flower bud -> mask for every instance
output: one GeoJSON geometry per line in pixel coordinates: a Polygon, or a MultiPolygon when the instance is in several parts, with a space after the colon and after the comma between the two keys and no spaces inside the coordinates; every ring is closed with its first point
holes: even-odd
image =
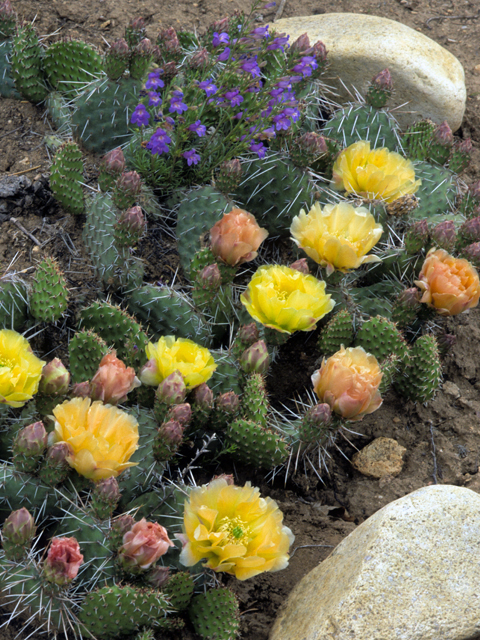
{"type": "Polygon", "coordinates": [[[230,18],[231,17],[227,16],[223,18],[212,23],[209,28],[209,31],[221,33],[223,32],[227,32],[228,30],[230,18]]]}
{"type": "Polygon", "coordinates": [[[122,38],[115,41],[107,51],[104,58],[104,68],[105,72],[109,78],[114,81],[118,80],[128,68],[130,57],[130,49],[125,39],[122,38]]]}
{"type": "Polygon", "coordinates": [[[143,38],[134,48],[132,55],[135,56],[147,57],[151,55],[152,43],[148,38],[143,38]]]}
{"type": "Polygon", "coordinates": [[[68,391],[70,379],[70,374],[59,358],[55,358],[42,368],[42,377],[39,384],[39,392],[43,394],[52,396],[65,395],[68,391]]]}
{"type": "Polygon", "coordinates": [[[332,416],[332,411],[330,407],[327,403],[322,403],[309,408],[305,415],[312,424],[321,425],[327,425],[331,422],[332,416]]]}
{"type": "Polygon", "coordinates": [[[167,552],[169,547],[174,547],[174,543],[169,538],[166,529],[157,523],[147,522],[145,518],[135,524],[123,537],[123,544],[118,553],[118,561],[123,570],[132,573],[138,574],[143,572],[149,568],[163,555],[167,552]]]}
{"type": "Polygon", "coordinates": [[[162,438],[165,443],[173,445],[177,445],[181,443],[183,438],[184,427],[177,420],[170,419],[162,424],[159,430],[161,432],[162,438]]]}
{"type": "Polygon", "coordinates": [[[236,339],[242,343],[246,347],[250,346],[259,340],[260,336],[258,328],[256,323],[252,322],[251,324],[245,325],[240,326],[237,333],[236,339]]]}
{"type": "Polygon", "coordinates": [[[181,53],[181,49],[179,40],[175,30],[172,26],[170,28],[162,30],[160,32],[157,39],[157,43],[161,50],[166,56],[171,58],[175,58],[181,53]]]}
{"type": "Polygon", "coordinates": [[[6,0],[0,4],[0,40],[4,40],[11,36],[13,36],[15,32],[16,20],[16,14],[13,9],[11,5],[10,0],[6,0]]]}
{"type": "Polygon", "coordinates": [[[101,170],[107,172],[108,174],[119,177],[125,168],[125,160],[123,152],[121,147],[117,147],[109,152],[103,157],[101,165],[101,170]]]}
{"type": "Polygon", "coordinates": [[[478,216],[468,220],[462,224],[458,231],[457,244],[457,248],[462,248],[470,244],[475,243],[480,241],[480,216],[478,216]]]}
{"type": "Polygon", "coordinates": [[[188,63],[191,69],[197,69],[201,70],[205,69],[209,66],[210,62],[209,54],[206,48],[200,48],[194,55],[189,58],[188,63]]]}
{"type": "Polygon", "coordinates": [[[170,576],[170,568],[163,566],[153,566],[145,577],[146,581],[149,585],[155,589],[161,589],[164,584],[166,583],[170,576]]]}
{"type": "Polygon", "coordinates": [[[292,44],[290,48],[290,53],[298,53],[305,54],[311,47],[309,37],[307,33],[304,33],[297,38],[292,44]]]}
{"type": "Polygon", "coordinates": [[[92,506],[96,516],[102,520],[108,519],[112,514],[116,507],[120,499],[121,495],[117,480],[113,476],[102,480],[95,483],[93,492],[92,493],[92,506]]]}
{"type": "Polygon", "coordinates": [[[312,53],[315,57],[318,67],[312,75],[316,77],[320,75],[326,67],[327,63],[327,50],[325,45],[319,40],[313,47],[312,53]]]}
{"type": "Polygon", "coordinates": [[[113,192],[113,200],[116,206],[121,210],[123,210],[133,206],[142,189],[142,181],[140,175],[135,171],[131,171],[122,173],[117,180],[113,192]]]}
{"type": "Polygon", "coordinates": [[[225,413],[234,415],[238,410],[240,406],[240,399],[238,395],[233,391],[228,391],[218,396],[215,401],[215,405],[217,409],[225,413]]]}
{"type": "Polygon", "coordinates": [[[330,407],[327,403],[322,403],[309,408],[302,420],[299,426],[299,437],[302,442],[307,443],[323,444],[328,431],[326,428],[330,423],[332,419],[332,412],[330,407]]]}
{"type": "Polygon", "coordinates": [[[43,423],[39,421],[24,428],[19,431],[15,439],[13,447],[14,449],[14,454],[22,454],[28,457],[37,457],[42,454],[47,445],[48,435],[44,427],[43,423]]]}
{"type": "Polygon", "coordinates": [[[182,403],[186,396],[187,390],[183,377],[179,371],[175,370],[160,383],[156,391],[156,396],[159,402],[169,405],[174,405],[182,403]]]}
{"type": "Polygon", "coordinates": [[[221,474],[213,477],[211,481],[220,479],[225,481],[227,484],[227,486],[234,486],[235,484],[234,476],[231,474],[221,474]]]}
{"type": "Polygon", "coordinates": [[[431,232],[431,240],[434,245],[440,249],[444,249],[448,252],[452,250],[456,243],[456,230],[455,223],[449,219],[436,225],[431,232]]]}
{"type": "Polygon", "coordinates": [[[310,275],[310,271],[308,266],[308,262],[306,258],[302,258],[289,265],[290,268],[300,272],[306,275],[310,275]]]}
{"type": "Polygon", "coordinates": [[[248,261],[252,260],[258,255],[257,251],[262,242],[268,237],[268,231],[260,227],[257,223],[253,215],[241,209],[234,209],[229,213],[225,214],[222,219],[217,222],[210,231],[211,251],[219,258],[231,266],[236,266],[248,261]]]}
{"type": "Polygon", "coordinates": [[[153,47],[151,41],[147,38],[143,38],[133,49],[131,52],[129,67],[130,77],[137,80],[143,79],[153,58],[153,47]]]}
{"type": "Polygon", "coordinates": [[[213,292],[217,291],[220,287],[222,282],[222,277],[218,265],[215,263],[207,266],[197,273],[196,280],[197,284],[203,289],[208,290],[213,292]]]}
{"type": "Polygon", "coordinates": [[[67,585],[73,581],[77,575],[79,568],[83,561],[83,556],[80,552],[79,544],[75,538],[68,538],[53,538],[45,561],[43,567],[43,572],[45,577],[48,581],[63,587],[67,585]]]}
{"type": "Polygon", "coordinates": [[[239,159],[235,158],[234,159],[222,162],[219,167],[219,171],[215,181],[215,185],[221,192],[226,194],[234,192],[240,183],[242,175],[242,168],[239,159]]]}
{"type": "Polygon", "coordinates": [[[90,397],[94,400],[100,400],[105,404],[110,404],[115,405],[125,400],[129,392],[141,385],[132,367],[126,367],[124,363],[116,357],[116,352],[114,349],[112,352],[105,355],[100,362],[99,368],[90,383],[91,388],[90,397]]]}
{"type": "Polygon", "coordinates": [[[91,390],[91,386],[89,381],[85,381],[83,382],[74,384],[72,390],[72,397],[78,397],[83,398],[90,397],[91,390]]]}
{"type": "Polygon", "coordinates": [[[2,541],[4,548],[7,541],[9,547],[13,545],[17,546],[27,547],[35,535],[36,529],[34,518],[24,506],[20,509],[12,512],[5,520],[2,531],[2,541]]]}
{"type": "Polygon", "coordinates": [[[328,359],[324,358],[320,369],[314,372],[312,379],[314,390],[321,402],[329,405],[332,411],[347,420],[359,420],[378,409],[383,402],[379,390],[382,374],[380,367],[375,357],[367,353],[362,347],[348,348],[343,348],[328,359]]]}
{"type": "Polygon", "coordinates": [[[295,138],[291,144],[290,153],[292,159],[297,166],[304,167],[310,166],[321,157],[327,155],[329,151],[325,138],[319,134],[312,132],[307,132],[302,135],[295,138]]]}
{"type": "Polygon", "coordinates": [[[213,393],[206,383],[202,383],[193,390],[192,394],[195,407],[205,411],[207,411],[213,407],[214,398],[213,393]]]}
{"type": "Polygon", "coordinates": [[[480,242],[475,242],[463,248],[462,252],[462,256],[466,258],[477,270],[480,270],[480,242]]]}
{"type": "Polygon", "coordinates": [[[253,373],[265,374],[268,370],[270,363],[270,358],[265,341],[259,340],[243,352],[239,359],[240,365],[243,371],[248,374],[253,373]]]}
{"type": "Polygon", "coordinates": [[[451,146],[454,140],[453,133],[447,121],[445,121],[437,126],[433,134],[435,141],[443,146],[451,146]]]}
{"type": "Polygon", "coordinates": [[[183,427],[187,426],[191,420],[192,416],[192,411],[191,407],[189,403],[181,403],[173,406],[169,411],[167,415],[168,419],[178,422],[183,427]]]}
{"type": "Polygon", "coordinates": [[[135,523],[135,519],[129,514],[123,514],[112,520],[109,536],[110,546],[115,552],[123,543],[123,538],[126,533],[131,530],[131,529],[135,523]]]}
{"type": "Polygon", "coordinates": [[[427,220],[423,218],[422,220],[415,222],[406,233],[404,242],[405,244],[405,248],[408,254],[413,255],[421,251],[422,248],[425,247],[428,242],[430,234],[427,220]]]}
{"type": "Polygon", "coordinates": [[[49,447],[45,458],[39,471],[39,476],[42,481],[49,485],[54,486],[64,481],[70,470],[70,466],[67,459],[73,456],[74,451],[70,444],[63,442],[58,442],[49,447]]]}
{"type": "Polygon", "coordinates": [[[128,43],[129,47],[135,47],[145,36],[145,20],[141,17],[136,17],[131,20],[125,31],[125,38],[128,43]]]}
{"type": "Polygon", "coordinates": [[[414,283],[424,292],[420,301],[435,309],[440,315],[449,316],[457,315],[466,310],[477,306],[480,298],[480,283],[478,274],[472,264],[465,259],[455,258],[442,249],[436,250],[432,249],[428,253],[419,275],[419,279],[414,283]]]}

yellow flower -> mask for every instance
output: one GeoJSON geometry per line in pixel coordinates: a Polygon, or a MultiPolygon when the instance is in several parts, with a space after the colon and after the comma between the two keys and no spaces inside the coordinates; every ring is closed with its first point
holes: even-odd
{"type": "Polygon", "coordinates": [[[355,208],[347,203],[331,204],[326,206],[322,209],[319,203],[315,203],[307,215],[303,209],[293,220],[290,230],[296,244],[321,266],[327,267],[327,273],[331,273],[335,269],[342,271],[350,269],[355,269],[365,263],[379,261],[378,256],[366,255],[379,240],[383,232],[383,227],[376,222],[372,214],[364,207],[355,208]]]}
{"type": "Polygon", "coordinates": [[[384,148],[370,150],[370,143],[366,141],[360,141],[351,145],[341,152],[334,164],[332,181],[334,189],[343,190],[355,193],[369,199],[382,199],[389,203],[407,194],[412,194],[416,192],[422,180],[415,180],[415,171],[412,162],[399,154],[384,148]]]}
{"type": "Polygon", "coordinates": [[[16,408],[21,407],[33,397],[37,392],[42,373],[43,367],[46,363],[35,356],[28,342],[23,336],[12,330],[4,329],[0,331],[0,404],[5,404],[16,408]]]}
{"type": "Polygon", "coordinates": [[[381,406],[382,400],[379,390],[379,386],[383,375],[377,360],[374,356],[368,353],[361,347],[349,348],[345,349],[342,345],[341,350],[322,362],[321,368],[312,375],[314,390],[321,402],[329,405],[333,412],[348,420],[360,420],[367,414],[372,413],[381,406]]]}
{"type": "Polygon", "coordinates": [[[466,310],[477,306],[480,298],[480,286],[479,275],[471,263],[464,259],[453,257],[444,250],[431,249],[428,253],[419,275],[419,280],[414,283],[422,290],[423,295],[420,301],[425,303],[429,306],[435,308],[440,315],[447,316],[457,315],[466,310]]]}
{"type": "Polygon", "coordinates": [[[283,333],[290,334],[298,330],[303,331],[310,331],[316,329],[316,322],[332,310],[335,304],[330,295],[325,294],[325,282],[318,280],[314,277],[285,266],[274,265],[260,267],[252,278],[246,290],[241,296],[241,300],[250,315],[257,321],[268,327],[283,333]]]}
{"type": "Polygon", "coordinates": [[[194,388],[207,381],[212,375],[216,368],[216,364],[209,350],[198,345],[189,339],[177,338],[173,336],[166,336],[160,338],[156,344],[149,343],[146,348],[146,353],[149,360],[142,370],[139,375],[141,381],[145,384],[155,386],[159,385],[169,375],[178,370],[181,374],[188,389],[194,388]]]}
{"type": "Polygon", "coordinates": [[[136,464],[128,461],[138,447],[138,424],[134,417],[116,407],[105,405],[99,401],[92,402],[89,398],[75,398],[58,405],[53,411],[55,421],[54,442],[65,442],[69,444],[73,453],[67,457],[67,461],[79,474],[95,481],[119,475],[124,470],[136,464]]]}
{"type": "Polygon", "coordinates": [[[193,566],[203,559],[207,559],[206,566],[218,572],[225,572],[235,576],[240,580],[245,580],[260,573],[277,571],[285,568],[288,564],[288,551],[295,538],[288,527],[282,526],[283,515],[275,501],[269,498],[262,498],[258,488],[254,487],[248,482],[242,487],[231,485],[223,478],[218,478],[207,485],[192,489],[189,500],[185,503],[183,535],[179,536],[184,545],[179,561],[186,566],[193,566]]]}

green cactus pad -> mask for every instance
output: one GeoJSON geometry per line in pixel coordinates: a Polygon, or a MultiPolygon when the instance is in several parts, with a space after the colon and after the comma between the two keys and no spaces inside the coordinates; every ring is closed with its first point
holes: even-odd
{"type": "Polygon", "coordinates": [[[306,173],[297,168],[293,163],[286,158],[275,154],[270,154],[264,158],[248,161],[242,165],[242,181],[235,191],[235,199],[242,203],[243,208],[254,215],[259,225],[267,229],[271,236],[288,236],[293,217],[297,215],[302,208],[309,210],[312,205],[316,188],[306,173]]]}
{"type": "Polygon", "coordinates": [[[71,119],[71,112],[67,104],[66,98],[58,91],[51,91],[46,100],[47,111],[54,124],[57,129],[64,129],[70,131],[71,119]]]}
{"type": "Polygon", "coordinates": [[[12,98],[21,99],[21,95],[16,89],[14,80],[12,74],[11,63],[12,41],[9,39],[0,43],[0,96],[6,98],[12,98]]]}
{"type": "Polygon", "coordinates": [[[236,458],[241,462],[248,464],[264,469],[271,469],[285,462],[288,456],[288,449],[286,444],[280,436],[273,431],[264,428],[251,421],[239,419],[233,422],[228,429],[226,435],[226,447],[236,446],[232,454],[236,458]]]}
{"type": "Polygon", "coordinates": [[[361,346],[369,353],[375,356],[377,360],[382,361],[389,356],[393,354],[400,358],[404,357],[408,349],[406,342],[401,333],[393,322],[381,316],[378,316],[363,323],[356,335],[355,342],[356,346],[361,346]]]}
{"type": "Polygon", "coordinates": [[[268,398],[265,387],[265,381],[262,375],[258,374],[252,374],[247,378],[241,402],[241,412],[244,420],[251,421],[262,427],[266,427],[269,405],[268,398]]]}
{"type": "Polygon", "coordinates": [[[117,82],[111,81],[107,78],[101,78],[88,84],[82,92],[75,100],[73,104],[72,126],[75,136],[87,150],[102,155],[126,142],[130,135],[130,118],[139,100],[139,93],[142,87],[140,82],[127,78],[121,78],[117,82]]]}
{"type": "Polygon", "coordinates": [[[79,383],[92,379],[98,368],[101,360],[109,351],[107,344],[99,335],[90,330],[81,330],[76,333],[70,341],[68,346],[70,363],[70,370],[73,383],[79,383]]]}
{"type": "Polygon", "coordinates": [[[392,151],[396,151],[400,143],[398,123],[388,111],[379,110],[372,106],[359,104],[350,104],[336,112],[332,118],[327,122],[322,132],[325,137],[339,141],[345,148],[361,140],[369,141],[372,149],[386,147],[392,151]]]}
{"type": "Polygon", "coordinates": [[[199,635],[202,640],[234,640],[237,636],[239,632],[239,610],[237,598],[228,588],[224,588],[212,589],[203,594],[196,595],[193,599],[188,612],[196,633],[199,635]]]}
{"type": "Polygon", "coordinates": [[[76,215],[82,214],[85,208],[84,199],[81,183],[83,180],[83,167],[82,154],[77,144],[72,141],[67,141],[59,147],[55,155],[51,170],[50,186],[55,197],[69,213],[76,215]]]}
{"type": "Polygon", "coordinates": [[[63,92],[77,91],[86,83],[91,82],[94,77],[100,75],[102,68],[102,59],[93,46],[81,41],[71,40],[65,40],[52,43],[46,51],[43,61],[44,70],[47,79],[54,89],[63,92]]]}
{"type": "Polygon", "coordinates": [[[67,307],[69,294],[64,276],[61,272],[57,263],[53,258],[47,257],[38,265],[32,284],[32,289],[29,302],[30,312],[33,317],[44,322],[55,322],[62,316],[67,307]]]}
{"type": "Polygon", "coordinates": [[[7,274],[0,279],[0,329],[12,329],[16,331],[21,331],[27,319],[28,309],[27,288],[23,281],[16,276],[7,274]]]}
{"type": "Polygon", "coordinates": [[[402,138],[402,144],[406,157],[412,160],[419,160],[423,161],[428,159],[430,145],[435,129],[435,124],[431,121],[427,119],[413,124],[407,129],[402,138]]]}
{"type": "Polygon", "coordinates": [[[17,90],[23,97],[32,102],[36,103],[40,102],[46,98],[48,93],[44,80],[42,60],[43,56],[43,50],[39,43],[38,37],[32,24],[25,24],[16,28],[17,32],[13,38],[12,45],[11,63],[12,75],[17,90]]]}
{"type": "Polygon", "coordinates": [[[193,578],[189,572],[178,572],[170,576],[168,580],[162,589],[162,593],[166,596],[170,605],[177,611],[184,611],[188,606],[194,593],[195,585],[193,578]]]}
{"type": "Polygon", "coordinates": [[[318,342],[319,349],[322,354],[329,356],[339,350],[342,345],[346,348],[350,346],[353,341],[353,320],[351,315],[348,310],[343,309],[336,313],[321,331],[318,342]]]}
{"type": "MultiPolygon", "coordinates": [[[[415,177],[423,181],[415,194],[419,201],[418,207],[412,211],[409,217],[410,221],[420,220],[426,218],[431,225],[433,225],[448,219],[452,219],[452,213],[457,195],[457,191],[454,179],[454,174],[450,171],[441,166],[429,164],[428,162],[414,162],[415,177]]],[[[459,216],[458,224],[462,223],[463,219],[459,216]]]]}
{"type": "Polygon", "coordinates": [[[441,382],[442,374],[440,358],[437,341],[435,337],[431,335],[425,335],[418,338],[410,350],[410,357],[404,359],[401,370],[395,381],[395,387],[399,393],[416,402],[426,403],[433,398],[441,382]]]}
{"type": "Polygon", "coordinates": [[[26,507],[34,517],[37,515],[53,514],[54,515],[60,513],[56,507],[60,506],[61,502],[56,491],[52,490],[52,487],[45,484],[38,478],[29,474],[18,471],[10,464],[6,463],[0,463],[0,521],[12,511],[26,507]]]}

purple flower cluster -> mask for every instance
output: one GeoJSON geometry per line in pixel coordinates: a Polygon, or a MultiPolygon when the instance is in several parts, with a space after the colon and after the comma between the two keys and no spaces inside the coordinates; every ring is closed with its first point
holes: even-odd
{"type": "Polygon", "coordinates": [[[193,148],[188,151],[184,152],[182,155],[187,161],[188,166],[195,165],[201,160],[200,155],[196,152],[197,151],[193,148]]]}
{"type": "Polygon", "coordinates": [[[204,90],[207,96],[208,97],[209,97],[215,94],[218,90],[217,86],[213,83],[212,79],[210,79],[198,83],[198,87],[203,90],[204,90]]]}
{"type": "Polygon", "coordinates": [[[169,112],[171,113],[175,112],[180,115],[184,112],[188,110],[187,106],[183,101],[184,95],[182,91],[177,90],[172,92],[172,97],[170,103],[169,112]]]}
{"type": "Polygon", "coordinates": [[[224,32],[220,33],[214,31],[213,36],[212,44],[215,48],[217,47],[221,44],[227,44],[229,41],[229,37],[228,33],[224,32]]]}
{"type": "Polygon", "coordinates": [[[150,150],[153,155],[160,155],[164,153],[168,153],[169,149],[168,144],[170,144],[172,140],[164,129],[158,128],[147,143],[146,148],[150,150]]]}
{"type": "Polygon", "coordinates": [[[145,89],[155,91],[165,87],[163,80],[159,77],[162,70],[158,69],[148,74],[148,78],[145,84],[145,89]]]}
{"type": "Polygon", "coordinates": [[[304,77],[308,77],[312,75],[312,71],[318,68],[318,65],[315,56],[303,56],[298,63],[294,66],[292,70],[296,73],[300,73],[304,77]]]}
{"type": "Polygon", "coordinates": [[[200,138],[206,134],[206,126],[201,124],[201,120],[197,120],[192,124],[188,126],[188,130],[192,132],[197,134],[200,138]]]}
{"type": "Polygon", "coordinates": [[[139,126],[147,126],[150,118],[150,114],[147,111],[145,106],[142,103],[136,106],[131,118],[130,122],[139,126]]]}
{"type": "Polygon", "coordinates": [[[257,55],[253,58],[248,59],[241,64],[241,69],[247,73],[249,73],[254,77],[260,77],[261,73],[257,61],[257,55]]]}

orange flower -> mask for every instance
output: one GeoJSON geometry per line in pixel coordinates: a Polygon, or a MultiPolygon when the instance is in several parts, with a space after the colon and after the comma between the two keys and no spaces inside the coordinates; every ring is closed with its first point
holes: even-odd
{"type": "Polygon", "coordinates": [[[168,551],[169,547],[175,547],[174,543],[169,538],[166,529],[156,522],[149,522],[144,518],[139,522],[135,523],[130,530],[125,533],[123,537],[123,545],[119,551],[119,560],[123,568],[131,572],[136,573],[146,570],[168,551]]]}
{"type": "Polygon", "coordinates": [[[210,231],[211,249],[215,255],[231,266],[235,266],[254,259],[257,255],[257,251],[260,245],[268,237],[268,231],[258,225],[255,218],[252,214],[240,209],[234,209],[229,213],[225,214],[221,220],[216,223],[210,231]]]}
{"type": "Polygon", "coordinates": [[[449,316],[457,315],[466,310],[477,306],[480,298],[480,283],[478,274],[472,264],[465,259],[455,258],[442,249],[437,250],[433,249],[428,253],[419,276],[419,280],[414,283],[422,290],[423,295],[420,301],[425,303],[429,306],[435,308],[440,315],[449,316]]]}
{"type": "Polygon", "coordinates": [[[322,362],[321,368],[312,375],[314,390],[322,403],[327,403],[333,411],[345,419],[354,421],[362,419],[365,415],[373,412],[381,406],[382,400],[379,390],[382,374],[380,367],[375,357],[367,352],[361,347],[350,348],[346,349],[342,346],[341,350],[322,362]]]}
{"type": "Polygon", "coordinates": [[[94,400],[100,400],[105,403],[116,404],[125,400],[128,393],[141,384],[135,374],[133,367],[126,367],[122,360],[118,359],[115,350],[105,355],[101,361],[99,367],[91,382],[91,386],[90,397],[94,400]]]}
{"type": "Polygon", "coordinates": [[[79,568],[83,561],[83,556],[80,552],[79,542],[74,538],[53,538],[44,565],[44,573],[47,580],[61,586],[65,586],[74,580],[78,573],[79,568]]]}

